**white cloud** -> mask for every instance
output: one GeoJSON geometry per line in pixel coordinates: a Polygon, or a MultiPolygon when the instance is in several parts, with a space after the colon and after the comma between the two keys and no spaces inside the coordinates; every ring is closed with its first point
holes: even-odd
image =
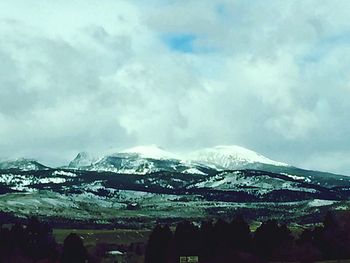
{"type": "Polygon", "coordinates": [[[62,163],[81,150],[99,151],[110,147],[121,148],[136,144],[155,143],[171,148],[187,148],[220,144],[238,144],[254,149],[274,158],[297,165],[307,165],[316,170],[326,159],[334,171],[350,173],[344,165],[337,165],[339,158],[327,152],[346,152],[350,147],[348,113],[350,109],[349,90],[349,61],[350,29],[348,21],[350,7],[348,1],[235,1],[114,1],[110,0],[96,1],[26,1],[14,0],[0,3],[0,156],[32,156],[53,164],[62,163]],[[189,35],[194,37],[186,44],[191,46],[193,52],[184,53],[174,45],[168,45],[163,36],[168,34],[178,36],[189,35]],[[311,157],[317,154],[327,159],[311,157]]]}

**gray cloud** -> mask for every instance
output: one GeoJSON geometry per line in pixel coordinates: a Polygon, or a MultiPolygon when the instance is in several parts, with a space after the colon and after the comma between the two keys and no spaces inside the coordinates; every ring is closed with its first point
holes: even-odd
{"type": "Polygon", "coordinates": [[[62,164],[82,150],[100,151],[111,147],[122,148],[138,144],[156,143],[170,149],[178,150],[222,144],[238,144],[255,150],[275,159],[304,167],[350,174],[350,163],[346,156],[350,156],[350,141],[346,138],[350,132],[348,117],[350,106],[349,49],[350,45],[349,1],[249,1],[127,1],[74,1],[67,3],[48,1],[17,1],[0,3],[0,156],[32,156],[50,164],[62,164]],[[191,46],[193,52],[186,52],[164,40],[163,35],[192,36],[187,44],[191,46]]]}

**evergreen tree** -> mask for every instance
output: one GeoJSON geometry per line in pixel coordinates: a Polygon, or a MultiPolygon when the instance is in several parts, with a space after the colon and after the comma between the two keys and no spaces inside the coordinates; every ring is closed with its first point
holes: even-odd
{"type": "Polygon", "coordinates": [[[199,238],[200,236],[200,250],[199,254],[203,260],[208,260],[212,259],[215,255],[215,251],[216,249],[217,243],[215,239],[215,232],[214,228],[213,223],[212,221],[204,221],[206,222],[202,222],[200,229],[199,238]]]}
{"type": "Polygon", "coordinates": [[[146,248],[145,257],[145,263],[163,263],[167,261],[167,260],[170,256],[170,247],[172,240],[172,233],[169,227],[170,226],[165,226],[157,225],[154,229],[150,235],[146,248]]]}
{"type": "Polygon", "coordinates": [[[81,238],[76,234],[75,233],[71,233],[65,238],[63,248],[62,255],[61,259],[62,263],[84,263],[87,259],[87,252],[83,244],[83,242],[81,238]]]}
{"type": "Polygon", "coordinates": [[[251,244],[252,242],[251,237],[251,233],[249,225],[243,218],[242,216],[238,216],[234,218],[230,224],[230,242],[233,249],[241,250],[242,251],[250,251],[251,249],[251,244]]]}
{"type": "Polygon", "coordinates": [[[191,222],[185,221],[180,223],[179,223],[176,228],[174,235],[175,249],[175,256],[177,257],[182,256],[186,256],[199,255],[200,251],[200,244],[199,240],[200,234],[198,227],[194,226],[191,222]]]}
{"type": "Polygon", "coordinates": [[[292,239],[290,230],[284,225],[280,227],[276,220],[269,220],[263,223],[256,231],[254,237],[254,244],[256,253],[260,256],[265,259],[270,259],[273,252],[281,247],[286,242],[292,239]]]}

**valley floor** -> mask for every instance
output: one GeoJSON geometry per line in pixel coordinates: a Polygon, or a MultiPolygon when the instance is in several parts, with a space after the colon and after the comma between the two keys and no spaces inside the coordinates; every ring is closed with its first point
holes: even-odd
{"type": "Polygon", "coordinates": [[[108,230],[86,229],[54,229],[53,232],[56,241],[60,244],[62,244],[65,238],[71,233],[77,234],[83,238],[85,245],[90,246],[94,246],[99,243],[118,244],[125,244],[129,245],[132,243],[146,243],[150,234],[151,230],[136,230],[122,229],[108,230]]]}
{"type": "Polygon", "coordinates": [[[77,222],[88,222],[98,225],[110,225],[110,227],[148,228],[158,222],[176,222],[183,219],[189,219],[195,221],[200,221],[205,218],[214,218],[221,217],[230,218],[237,214],[243,214],[248,220],[255,219],[263,221],[272,217],[281,221],[304,223],[311,223],[319,221],[319,217],[328,210],[348,210],[350,205],[350,201],[342,201],[322,200],[318,199],[292,202],[215,202],[198,199],[194,196],[177,196],[131,191],[120,191],[118,198],[104,198],[93,194],[73,195],[64,195],[48,191],[29,193],[11,193],[0,196],[0,211],[7,213],[12,213],[18,216],[26,217],[34,214],[42,218],[48,218],[53,221],[62,222],[68,221],[77,222]]]}

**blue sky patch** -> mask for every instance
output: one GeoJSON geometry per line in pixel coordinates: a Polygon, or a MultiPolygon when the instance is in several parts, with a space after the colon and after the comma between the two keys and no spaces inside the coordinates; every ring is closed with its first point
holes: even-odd
{"type": "Polygon", "coordinates": [[[166,34],[161,37],[167,46],[176,51],[187,53],[191,53],[194,52],[193,42],[196,40],[196,36],[193,34],[166,34]]]}

